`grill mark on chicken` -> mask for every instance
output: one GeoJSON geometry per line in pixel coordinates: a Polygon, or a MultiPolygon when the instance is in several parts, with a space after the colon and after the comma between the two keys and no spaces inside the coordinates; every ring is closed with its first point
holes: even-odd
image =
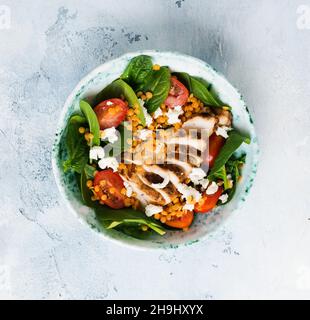
{"type": "Polygon", "coordinates": [[[127,177],[126,175],[122,175],[126,180],[129,184],[133,186],[133,188],[137,194],[137,196],[141,196],[144,200],[145,198],[149,200],[148,202],[151,203],[155,203],[159,205],[164,205],[166,204],[166,200],[160,192],[159,192],[155,189],[144,183],[136,173],[128,171],[127,177]]]}
{"type": "Polygon", "coordinates": [[[160,176],[154,173],[149,172],[145,172],[144,175],[145,179],[150,183],[158,184],[163,182],[164,180],[165,179],[160,176]]]}
{"type": "MultiPolygon", "coordinates": [[[[164,206],[165,205],[169,204],[172,200],[170,191],[169,190],[170,189],[161,188],[163,189],[156,189],[156,190],[163,198],[165,202],[164,206]],[[167,191],[168,190],[168,193],[167,191]]],[[[144,183],[151,188],[154,188],[150,185],[152,184],[145,178],[145,171],[144,174],[138,174],[139,179],[144,183]]]]}

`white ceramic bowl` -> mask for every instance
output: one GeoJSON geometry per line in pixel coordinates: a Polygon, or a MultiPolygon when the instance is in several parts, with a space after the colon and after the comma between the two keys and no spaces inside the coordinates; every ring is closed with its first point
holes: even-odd
{"type": "Polygon", "coordinates": [[[67,99],[61,114],[53,148],[52,161],[55,178],[60,192],[64,197],[66,203],[81,221],[100,233],[101,237],[121,243],[141,248],[175,248],[181,245],[189,245],[198,242],[212,232],[216,226],[229,216],[233,215],[240,205],[245,199],[253,182],[256,173],[259,149],[252,119],[246,106],[240,94],[224,77],[203,61],[193,57],[174,52],[142,51],[127,54],[105,63],[94,70],[83,79],[79,83],[67,99]],[[74,111],[79,109],[79,103],[81,99],[93,97],[106,86],[121,75],[131,58],[141,54],[146,54],[152,57],[154,63],[169,66],[172,71],[182,71],[207,80],[223,102],[232,107],[234,127],[238,128],[252,136],[250,145],[243,144],[239,150],[247,153],[246,163],[243,169],[243,178],[238,185],[234,197],[227,205],[218,207],[211,214],[198,216],[188,232],[168,232],[164,237],[156,236],[149,240],[138,240],[125,235],[115,230],[105,230],[97,221],[93,210],[82,203],[77,184],[73,174],[63,172],[62,165],[64,154],[64,133],[69,117],[74,111]]]}

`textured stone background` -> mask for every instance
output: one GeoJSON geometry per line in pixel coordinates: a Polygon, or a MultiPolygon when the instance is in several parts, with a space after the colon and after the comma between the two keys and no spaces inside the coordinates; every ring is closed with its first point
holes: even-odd
{"type": "Polygon", "coordinates": [[[310,298],[310,201],[309,194],[310,118],[309,114],[310,88],[310,29],[304,29],[304,19],[299,22],[297,8],[302,4],[310,6],[310,1],[182,0],[151,1],[91,0],[18,1],[0,0],[0,5],[7,5],[11,11],[11,28],[0,30],[0,250],[0,298],[76,299],[149,298],[206,298],[210,299],[241,298],[310,298]],[[141,251],[131,250],[102,240],[85,226],[79,224],[65,206],[56,187],[51,170],[51,149],[56,123],[64,101],[79,80],[96,66],[125,52],[152,48],[179,51],[204,59],[223,73],[244,95],[255,121],[261,147],[261,161],[256,181],[245,206],[209,239],[197,245],[182,249],[166,251],[141,251]]]}

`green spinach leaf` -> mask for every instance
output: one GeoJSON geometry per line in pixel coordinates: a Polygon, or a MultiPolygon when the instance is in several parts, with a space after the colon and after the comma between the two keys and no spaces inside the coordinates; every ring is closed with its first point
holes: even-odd
{"type": "Polygon", "coordinates": [[[139,55],[141,56],[134,57],[129,63],[121,77],[121,79],[122,79],[128,83],[133,87],[135,87],[140,84],[144,83],[144,82],[148,75],[152,70],[152,60],[150,56],[144,55],[139,55]]]}
{"type": "Polygon", "coordinates": [[[88,179],[93,179],[94,177],[94,173],[95,175],[96,170],[93,166],[86,164],[84,168],[84,171],[86,175],[87,180],[88,179]]]}
{"type": "Polygon", "coordinates": [[[84,135],[79,133],[79,127],[84,125],[88,122],[85,117],[78,115],[73,115],[69,120],[67,127],[66,140],[66,145],[69,157],[63,164],[64,170],[65,172],[71,169],[72,170],[80,174],[82,171],[85,165],[88,161],[89,155],[89,148],[86,143],[84,135]]]}
{"type": "Polygon", "coordinates": [[[202,101],[205,105],[209,105],[215,107],[220,107],[222,106],[220,102],[209,90],[210,86],[205,80],[200,78],[191,76],[187,73],[183,72],[174,73],[174,74],[178,79],[178,80],[182,82],[195,97],[202,101]]]}
{"type": "Polygon", "coordinates": [[[224,185],[224,190],[229,189],[229,184],[227,176],[226,167],[224,164],[222,167],[211,175],[211,174],[208,175],[208,179],[212,181],[215,181],[219,179],[223,181],[224,185]]]}
{"type": "MultiPolygon", "coordinates": [[[[80,189],[82,198],[86,206],[87,205],[89,207],[95,207],[97,203],[96,202],[91,200],[92,195],[93,195],[91,191],[87,186],[87,180],[89,179],[87,175],[87,170],[86,165],[82,171],[80,177],[80,189]]],[[[91,167],[90,165],[89,167],[91,167]]]]}
{"type": "MultiPolygon", "coordinates": [[[[229,195],[227,200],[224,204],[228,203],[233,197],[235,193],[238,182],[241,175],[241,166],[245,163],[246,155],[244,154],[239,157],[235,157],[234,155],[227,161],[226,165],[226,169],[227,175],[230,174],[232,178],[233,182],[233,187],[225,192],[229,195]]],[[[220,200],[218,204],[219,205],[223,205],[223,202],[222,204],[220,200]]]]}
{"type": "Polygon", "coordinates": [[[247,136],[243,135],[237,131],[235,130],[234,130],[229,133],[229,136],[226,141],[215,161],[214,165],[211,170],[209,174],[211,176],[212,176],[225,165],[230,158],[243,142],[249,144],[251,139],[247,136]]]}
{"type": "Polygon", "coordinates": [[[145,126],[145,119],[143,111],[138,99],[135,93],[131,87],[126,82],[121,79],[118,79],[114,81],[100,92],[95,98],[94,103],[96,105],[105,100],[112,98],[119,98],[122,96],[124,96],[128,103],[130,107],[132,107],[139,106],[140,110],[138,116],[143,126],[145,126]]]}
{"type": "Polygon", "coordinates": [[[171,75],[168,67],[162,67],[158,70],[152,70],[141,87],[141,90],[145,92],[149,91],[154,95],[150,100],[146,101],[145,105],[149,113],[154,113],[166,99],[169,93],[171,85],[170,80],[171,75]]]}
{"type": "Polygon", "coordinates": [[[90,105],[86,101],[82,100],[80,102],[80,108],[82,112],[86,118],[88,122],[90,131],[93,135],[94,137],[92,141],[92,144],[98,146],[100,145],[100,128],[99,124],[98,119],[94,111],[90,105]]]}
{"type": "Polygon", "coordinates": [[[119,227],[122,225],[127,225],[132,227],[135,226],[139,228],[143,225],[147,226],[158,234],[163,235],[165,234],[165,230],[159,223],[152,219],[147,217],[143,212],[128,208],[114,210],[106,206],[102,206],[101,208],[97,208],[95,209],[98,220],[102,223],[102,225],[108,229],[119,227]]]}

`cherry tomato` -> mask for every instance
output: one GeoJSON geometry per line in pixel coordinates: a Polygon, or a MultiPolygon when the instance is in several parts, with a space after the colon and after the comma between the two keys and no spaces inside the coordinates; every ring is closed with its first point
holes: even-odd
{"type": "Polygon", "coordinates": [[[113,98],[113,99],[106,100],[97,105],[94,109],[95,112],[99,121],[100,129],[104,129],[114,127],[118,127],[124,120],[126,116],[128,109],[128,105],[122,100],[117,98],[113,98]]]}
{"type": "Polygon", "coordinates": [[[114,172],[110,169],[97,172],[94,178],[94,187],[99,186],[99,191],[95,192],[101,203],[105,204],[114,209],[119,209],[124,207],[124,202],[125,198],[121,191],[124,187],[124,184],[122,179],[118,173],[114,172]],[[102,197],[105,198],[107,199],[103,200],[102,201],[102,197]]]}
{"type": "Polygon", "coordinates": [[[187,88],[179,81],[178,81],[176,77],[171,77],[171,86],[168,97],[167,97],[164,104],[170,108],[173,108],[177,106],[183,106],[186,102],[189,96],[189,92],[187,88]]]}
{"type": "Polygon", "coordinates": [[[213,209],[218,201],[219,198],[223,192],[223,188],[221,187],[219,187],[219,188],[216,193],[215,193],[211,195],[204,195],[201,202],[197,203],[196,204],[194,210],[197,213],[204,213],[208,212],[213,209]]]}
{"type": "Polygon", "coordinates": [[[225,138],[221,137],[223,136],[216,135],[216,133],[214,133],[210,136],[209,141],[209,151],[206,155],[205,163],[207,163],[210,169],[212,167],[215,161],[215,160],[224,144],[225,144],[225,138]]]}
{"type": "Polygon", "coordinates": [[[166,221],[166,224],[171,227],[181,229],[189,227],[192,223],[193,221],[194,215],[192,211],[188,211],[186,214],[179,218],[174,219],[169,221],[166,221]]]}

